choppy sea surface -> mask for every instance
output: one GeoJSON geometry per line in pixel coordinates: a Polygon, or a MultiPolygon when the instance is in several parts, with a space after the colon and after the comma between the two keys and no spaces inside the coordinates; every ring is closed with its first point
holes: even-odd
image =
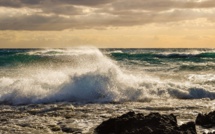
{"type": "MultiPolygon", "coordinates": [[[[57,125],[60,121],[69,124],[74,128],[78,129],[80,133],[92,133],[94,127],[106,119],[131,111],[146,113],[152,112],[171,113],[178,115],[179,120],[179,124],[194,119],[198,113],[215,110],[215,49],[119,49],[100,49],[93,47],[77,47],[79,48],[57,49],[0,49],[0,113],[5,110],[19,111],[30,115],[8,120],[18,127],[25,121],[29,124],[36,120],[33,118],[38,118],[38,124],[43,124],[45,129],[39,133],[56,133],[48,129],[50,124],[44,123],[44,120],[48,120],[53,124],[57,125]],[[55,118],[52,116],[43,116],[31,115],[32,105],[34,110],[42,110],[57,107],[61,107],[68,112],[67,105],[73,105],[72,112],[73,117],[68,119],[63,117],[55,118]]],[[[14,126],[6,125],[6,132],[15,127],[14,126]]],[[[211,130],[206,130],[202,128],[198,128],[199,133],[211,130]]],[[[37,134],[37,128],[28,128],[32,133],[34,129],[37,134]]],[[[20,129],[20,133],[28,130],[20,129]]],[[[4,130],[1,125],[0,130],[4,130]]]]}

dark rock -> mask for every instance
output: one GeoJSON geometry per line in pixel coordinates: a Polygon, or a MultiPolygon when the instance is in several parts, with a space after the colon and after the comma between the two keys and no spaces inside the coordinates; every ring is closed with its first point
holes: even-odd
{"type": "Polygon", "coordinates": [[[215,134],[215,132],[210,132],[207,134],[215,134]]]}
{"type": "Polygon", "coordinates": [[[74,131],[72,128],[66,127],[61,129],[63,130],[61,131],[69,133],[75,132],[74,131]]]}
{"type": "Polygon", "coordinates": [[[62,127],[61,125],[61,130],[66,133],[81,133],[81,130],[76,128],[71,127],[69,126],[63,125],[62,127]]]}
{"type": "Polygon", "coordinates": [[[207,128],[210,128],[215,126],[215,111],[214,111],[212,112],[211,112],[207,114],[198,114],[197,118],[196,119],[196,124],[207,128]]]}
{"type": "Polygon", "coordinates": [[[194,122],[189,122],[187,123],[182,125],[178,128],[182,131],[187,133],[185,134],[195,134],[196,133],[196,129],[195,124],[194,122]]]}
{"type": "Polygon", "coordinates": [[[161,115],[158,113],[152,113],[146,116],[142,114],[136,114],[133,112],[129,112],[119,117],[110,119],[101,123],[95,130],[96,133],[101,134],[144,134],[142,133],[149,134],[196,134],[196,130],[194,122],[190,122],[179,127],[177,124],[176,116],[172,114],[168,115],[161,115]]]}
{"type": "Polygon", "coordinates": [[[5,122],[9,120],[4,118],[1,119],[0,117],[0,122],[5,122]]]}
{"type": "Polygon", "coordinates": [[[56,125],[48,125],[49,128],[53,131],[60,131],[61,130],[60,126],[56,125]]]}
{"type": "Polygon", "coordinates": [[[203,134],[215,134],[215,132],[211,132],[207,133],[204,132],[203,134]]]}

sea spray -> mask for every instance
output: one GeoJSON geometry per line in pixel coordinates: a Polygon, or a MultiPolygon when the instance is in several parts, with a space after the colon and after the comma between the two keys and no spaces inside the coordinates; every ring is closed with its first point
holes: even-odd
{"type": "Polygon", "coordinates": [[[81,101],[93,102],[114,101],[118,101],[123,99],[130,100],[128,93],[133,91],[135,89],[139,87],[133,76],[124,74],[117,64],[117,63],[113,61],[101,53],[98,49],[94,48],[74,48],[76,49],[62,50],[56,50],[56,53],[52,52],[55,50],[41,50],[31,51],[24,54],[28,55],[38,55],[45,58],[48,58],[43,56],[54,57],[53,62],[44,65],[42,61],[40,66],[40,60],[28,65],[23,64],[22,68],[17,68],[13,69],[14,73],[18,76],[3,77],[1,80],[2,85],[1,86],[2,93],[1,96],[1,102],[6,103],[4,102],[15,104],[38,103],[49,103],[59,101],[81,101]],[[59,63],[55,63],[55,59],[59,62],[59,59],[62,59],[61,66],[58,65],[59,63]],[[127,92],[129,88],[131,90],[127,92]],[[7,79],[7,82],[4,80],[7,79]]]}
{"type": "MultiPolygon", "coordinates": [[[[0,57],[2,63],[0,71],[0,103],[15,104],[50,103],[66,101],[90,103],[134,101],[148,101],[154,98],[171,98],[186,99],[215,98],[214,92],[213,83],[205,85],[208,81],[195,81],[198,77],[189,70],[181,68],[181,65],[188,65],[199,66],[205,63],[199,61],[204,60],[210,64],[212,71],[214,66],[213,56],[209,55],[208,60],[204,57],[200,57],[202,52],[195,50],[195,56],[191,56],[187,54],[172,56],[176,52],[171,50],[144,50],[140,51],[139,49],[106,50],[102,50],[92,47],[79,47],[81,48],[59,49],[13,50],[7,52],[5,51],[0,57]],[[163,56],[156,56],[163,52],[163,56]],[[136,63],[132,62],[136,59],[136,63]],[[189,61],[193,59],[193,63],[189,61]],[[183,60],[187,58],[190,60],[183,60]]],[[[208,74],[207,70],[203,76],[212,76],[208,74]]],[[[213,49],[209,51],[212,53],[213,49]]],[[[187,52],[190,53],[191,49],[187,52]]]]}

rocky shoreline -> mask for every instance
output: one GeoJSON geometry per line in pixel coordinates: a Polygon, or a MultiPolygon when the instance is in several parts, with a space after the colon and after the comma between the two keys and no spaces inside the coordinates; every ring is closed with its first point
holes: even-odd
{"type": "MultiPolygon", "coordinates": [[[[115,118],[111,118],[103,122],[95,129],[95,133],[100,134],[152,134],[197,134],[196,127],[196,125],[199,125],[203,127],[210,128],[215,127],[215,111],[207,114],[198,114],[198,115],[195,122],[189,122],[180,126],[178,126],[177,120],[175,115],[172,114],[168,115],[162,115],[158,113],[151,113],[145,116],[141,113],[135,114],[135,112],[129,112],[120,116],[115,118]]],[[[211,132],[207,134],[215,134],[215,132],[211,132]]]]}
{"type": "Polygon", "coordinates": [[[196,133],[201,134],[205,131],[205,134],[212,134],[215,129],[212,128],[215,127],[215,111],[207,114],[197,114],[200,113],[208,113],[201,110],[195,109],[196,113],[189,113],[194,109],[186,109],[186,113],[178,113],[184,110],[183,107],[179,107],[178,109],[174,110],[170,108],[166,109],[161,109],[159,112],[159,109],[155,107],[154,109],[143,106],[149,103],[134,103],[112,104],[76,104],[68,102],[62,102],[64,103],[46,104],[34,104],[17,106],[9,105],[0,105],[0,133],[5,134],[29,134],[27,133],[36,134],[64,134],[68,133],[77,134],[118,134],[122,133],[129,134],[136,134],[140,133],[149,134],[196,134],[196,133]],[[204,129],[198,129],[200,125],[204,129]],[[180,109],[180,111],[176,110],[180,109]]]}

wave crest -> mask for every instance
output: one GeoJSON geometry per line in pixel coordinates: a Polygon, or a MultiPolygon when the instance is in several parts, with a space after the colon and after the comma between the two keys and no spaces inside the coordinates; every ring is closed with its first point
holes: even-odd
{"type": "Polygon", "coordinates": [[[42,103],[51,103],[63,101],[83,102],[87,103],[90,102],[95,103],[106,102],[139,101],[148,101],[154,98],[168,98],[191,99],[207,98],[214,99],[215,97],[215,93],[210,89],[207,90],[203,88],[192,88],[197,86],[191,83],[186,84],[184,83],[161,79],[148,73],[141,71],[130,70],[121,66],[115,61],[106,56],[97,48],[73,48],[75,49],[61,50],[56,50],[61,52],[59,53],[53,53],[54,50],[39,50],[26,53],[32,55],[46,56],[51,54],[53,62],[46,64],[28,65],[13,69],[11,73],[6,74],[0,78],[0,102],[5,104],[5,103],[17,105],[19,104],[42,103]],[[64,62],[58,62],[59,60],[64,62]]]}

